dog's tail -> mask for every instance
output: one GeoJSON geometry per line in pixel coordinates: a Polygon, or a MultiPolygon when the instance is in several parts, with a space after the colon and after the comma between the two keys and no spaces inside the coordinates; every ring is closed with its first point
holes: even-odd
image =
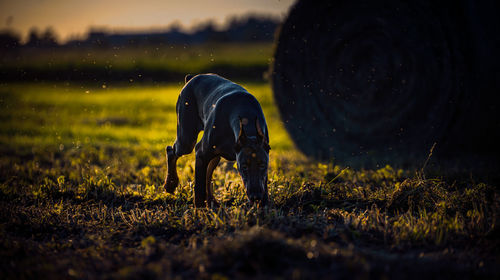
{"type": "Polygon", "coordinates": [[[194,76],[195,75],[187,74],[185,77],[185,83],[189,83],[187,82],[192,79],[194,76]]]}

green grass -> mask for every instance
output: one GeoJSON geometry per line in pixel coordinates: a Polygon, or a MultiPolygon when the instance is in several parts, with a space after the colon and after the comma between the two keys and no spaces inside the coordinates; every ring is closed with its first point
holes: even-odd
{"type": "Polygon", "coordinates": [[[52,71],[71,68],[80,68],[118,70],[132,71],[136,69],[159,70],[168,70],[181,73],[198,73],[204,69],[212,68],[217,65],[231,65],[237,67],[262,66],[267,67],[272,56],[273,43],[231,43],[215,44],[189,45],[178,45],[101,48],[66,48],[54,50],[48,49],[22,49],[20,53],[0,56],[1,66],[10,69],[19,68],[40,69],[44,71],[52,71]]]}
{"type": "Polygon", "coordinates": [[[222,162],[214,173],[215,195],[222,208],[194,209],[193,201],[194,155],[179,159],[180,186],[173,195],[165,193],[161,187],[166,171],[164,148],[175,139],[175,103],[182,84],[141,85],[106,84],[105,88],[74,84],[4,84],[0,88],[0,278],[192,278],[219,279],[245,277],[322,278],[416,278],[441,276],[451,278],[498,277],[500,194],[497,187],[480,182],[476,179],[428,178],[421,172],[394,169],[389,166],[376,170],[353,170],[343,166],[309,161],[296,150],[284,129],[272,100],[269,85],[264,83],[242,83],[261,102],[270,129],[271,156],[269,175],[270,207],[263,209],[247,204],[241,181],[232,162],[222,162]]]}
{"type": "MultiPolygon", "coordinates": [[[[74,149],[85,144],[92,145],[120,147],[144,147],[154,150],[160,150],[175,140],[176,126],[175,104],[182,85],[147,86],[133,85],[129,87],[104,85],[99,88],[83,86],[73,86],[61,84],[49,85],[20,84],[14,85],[9,84],[0,86],[2,94],[1,104],[6,110],[0,111],[0,116],[3,121],[0,127],[0,143],[6,145],[11,142],[24,146],[62,145],[69,149],[74,149]]],[[[245,85],[259,100],[269,116],[269,126],[275,135],[273,148],[278,150],[291,149],[291,143],[285,133],[273,104],[267,84],[252,84],[245,85]]]]}

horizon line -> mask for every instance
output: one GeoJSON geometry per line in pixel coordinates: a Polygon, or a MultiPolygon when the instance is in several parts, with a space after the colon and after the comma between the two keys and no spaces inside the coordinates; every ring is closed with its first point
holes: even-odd
{"type": "Polygon", "coordinates": [[[233,20],[243,20],[253,18],[270,19],[279,22],[283,22],[283,16],[271,13],[255,12],[250,11],[240,14],[234,14],[226,16],[222,21],[213,17],[203,19],[188,25],[182,23],[180,19],[176,19],[165,25],[154,25],[138,27],[130,26],[95,25],[91,24],[86,27],[84,33],[71,33],[63,36],[57,31],[57,27],[50,25],[43,27],[37,26],[33,26],[23,33],[14,27],[8,26],[0,28],[0,33],[9,33],[19,38],[20,44],[27,44],[30,35],[34,30],[39,35],[50,30],[55,37],[57,44],[65,44],[71,41],[78,40],[86,40],[92,32],[102,32],[108,34],[137,34],[160,33],[174,30],[178,30],[189,35],[197,31],[196,30],[208,25],[212,25],[216,30],[221,31],[228,27],[229,23],[233,20]]]}

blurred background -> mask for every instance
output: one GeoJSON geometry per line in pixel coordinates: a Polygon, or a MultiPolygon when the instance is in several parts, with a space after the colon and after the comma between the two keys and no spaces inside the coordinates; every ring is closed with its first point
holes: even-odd
{"type": "Polygon", "coordinates": [[[9,1],[0,1],[0,47],[1,51],[0,62],[1,80],[8,81],[48,80],[127,81],[178,81],[187,73],[214,72],[234,78],[253,79],[262,79],[262,74],[267,70],[272,54],[272,44],[277,27],[294,1],[290,0],[228,1],[223,0],[207,1],[159,1],[155,0],[141,1],[77,1],[43,0],[9,1]]]}

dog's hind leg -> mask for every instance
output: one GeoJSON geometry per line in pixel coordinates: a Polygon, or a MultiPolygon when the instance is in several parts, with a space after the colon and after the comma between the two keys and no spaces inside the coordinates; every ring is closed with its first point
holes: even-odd
{"type": "Polygon", "coordinates": [[[177,117],[177,137],[172,147],[167,145],[166,149],[168,170],[167,176],[165,180],[164,187],[167,192],[172,193],[174,192],[179,182],[176,166],[177,159],[182,156],[192,152],[196,143],[197,137],[199,133],[203,128],[203,124],[198,114],[196,103],[194,98],[189,90],[183,90],[178,99],[176,107],[177,117]]]}
{"type": "Polygon", "coordinates": [[[203,129],[203,122],[200,118],[196,99],[192,91],[188,89],[184,88],[181,92],[177,101],[176,107],[177,119],[177,137],[173,146],[174,152],[177,157],[181,157],[183,155],[190,154],[193,150],[195,146],[199,132],[203,129]]]}
{"type": "Polygon", "coordinates": [[[220,156],[217,156],[210,161],[207,168],[206,183],[207,203],[208,206],[214,205],[212,206],[218,207],[218,204],[213,195],[212,178],[213,172],[217,166],[220,161],[220,156]]]}

